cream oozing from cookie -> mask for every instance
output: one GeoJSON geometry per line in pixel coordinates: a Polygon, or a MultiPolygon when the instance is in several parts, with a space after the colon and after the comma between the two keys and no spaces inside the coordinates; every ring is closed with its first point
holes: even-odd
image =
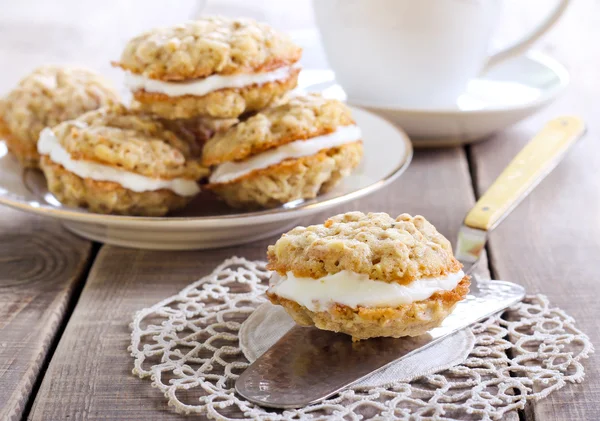
{"type": "Polygon", "coordinates": [[[244,73],[229,75],[212,75],[204,78],[185,81],[173,82],[147,78],[147,77],[129,72],[125,72],[125,84],[130,90],[134,91],[143,90],[150,93],[157,93],[164,94],[170,97],[175,97],[187,95],[202,96],[215,91],[228,88],[241,88],[253,85],[261,85],[272,82],[288,79],[291,74],[293,69],[298,68],[293,66],[284,66],[268,72],[250,73],[244,73]]]}
{"type": "Polygon", "coordinates": [[[361,140],[362,136],[359,126],[354,125],[338,127],[334,132],[325,135],[317,136],[304,140],[299,140],[270,149],[249,158],[243,161],[235,162],[226,162],[218,166],[209,178],[209,183],[225,183],[233,181],[255,170],[262,169],[278,164],[287,159],[294,159],[314,155],[323,150],[341,146],[345,144],[352,143],[361,140]]]}
{"type": "Polygon", "coordinates": [[[335,303],[341,304],[353,308],[360,306],[373,308],[384,307],[395,307],[426,299],[432,296],[435,292],[453,290],[465,275],[463,271],[452,273],[445,277],[435,277],[418,279],[406,285],[369,279],[368,275],[360,274],[345,270],[318,279],[298,277],[294,276],[292,272],[288,272],[286,276],[282,276],[275,272],[272,276],[270,282],[269,292],[298,303],[313,311],[324,311],[335,303]]]}
{"type": "Polygon", "coordinates": [[[164,189],[168,189],[181,196],[192,196],[198,194],[200,189],[196,181],[182,178],[166,179],[156,179],[113,167],[85,160],[77,160],[73,159],[67,150],[62,147],[51,129],[47,128],[40,133],[40,137],[37,144],[38,152],[43,155],[47,155],[51,161],[62,166],[67,170],[82,178],[89,178],[98,181],[108,181],[118,183],[123,187],[132,191],[137,192],[154,191],[164,189]]]}

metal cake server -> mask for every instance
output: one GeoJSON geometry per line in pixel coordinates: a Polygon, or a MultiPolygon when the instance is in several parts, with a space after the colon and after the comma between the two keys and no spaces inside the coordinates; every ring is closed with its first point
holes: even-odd
{"type": "MultiPolygon", "coordinates": [[[[501,281],[479,281],[473,278],[470,293],[438,327],[421,336],[400,338],[376,338],[353,343],[347,335],[317,329],[297,326],[293,328],[242,373],[236,381],[235,388],[238,394],[249,401],[262,406],[276,408],[296,408],[316,403],[333,395],[373,373],[424,349],[457,331],[499,312],[521,300],[525,294],[524,288],[513,283],[501,281]]],[[[484,250],[487,234],[498,225],[539,182],[558,164],[568,149],[586,131],[583,121],[575,117],[561,117],[551,121],[533,138],[513,160],[467,215],[459,234],[456,255],[463,264],[466,273],[470,273],[484,250]]]]}

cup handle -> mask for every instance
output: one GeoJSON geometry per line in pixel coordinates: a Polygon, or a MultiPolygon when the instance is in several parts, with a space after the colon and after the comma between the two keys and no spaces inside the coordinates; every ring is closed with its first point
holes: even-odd
{"type": "Polygon", "coordinates": [[[571,1],[572,0],[561,0],[550,14],[529,33],[524,36],[519,40],[488,58],[482,71],[484,73],[500,62],[512,57],[523,53],[534,43],[546,33],[550,28],[556,24],[563,14],[571,1]]]}

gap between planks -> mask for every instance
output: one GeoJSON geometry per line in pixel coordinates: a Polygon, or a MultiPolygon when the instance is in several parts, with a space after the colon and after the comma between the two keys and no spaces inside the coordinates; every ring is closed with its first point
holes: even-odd
{"type": "MultiPolygon", "coordinates": [[[[484,192],[479,191],[477,176],[477,165],[472,153],[472,145],[465,145],[464,150],[469,171],[473,195],[475,203],[479,199],[484,192]]],[[[492,262],[493,260],[490,244],[486,244],[485,249],[485,255],[487,256],[486,265],[487,270],[491,279],[497,279],[497,274],[492,262]]],[[[527,420],[525,411],[522,409],[506,414],[505,421],[523,421],[527,420]]],[[[507,358],[512,359],[512,356],[507,352],[506,354],[507,358]]]]}
{"type": "Polygon", "coordinates": [[[57,327],[56,332],[50,343],[45,357],[40,366],[39,373],[34,382],[28,398],[23,408],[22,417],[23,421],[30,420],[29,415],[38,392],[46,373],[46,371],[73,312],[78,302],[89,275],[91,269],[95,261],[99,250],[102,245],[93,241],[88,259],[84,268],[79,275],[76,281],[72,294],[67,303],[62,319],[57,327]]]}

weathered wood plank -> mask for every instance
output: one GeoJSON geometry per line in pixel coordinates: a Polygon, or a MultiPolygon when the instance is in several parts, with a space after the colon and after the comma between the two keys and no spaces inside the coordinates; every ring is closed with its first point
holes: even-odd
{"type": "MultiPolygon", "coordinates": [[[[544,48],[569,66],[571,73],[571,86],[562,98],[545,111],[486,142],[473,147],[472,156],[475,166],[478,191],[483,193],[511,159],[547,120],[562,114],[574,114],[583,116],[588,124],[588,135],[577,145],[557,168],[514,212],[492,235],[490,243],[491,263],[495,277],[523,284],[529,292],[546,294],[554,305],[561,307],[577,320],[577,326],[589,335],[597,346],[600,342],[600,286],[598,274],[598,257],[600,253],[600,182],[597,174],[600,167],[600,145],[598,141],[600,106],[600,86],[597,82],[597,68],[600,63],[600,52],[582,47],[591,39],[597,39],[600,34],[598,23],[600,3],[591,1],[574,2],[565,20],[561,23],[544,48]]],[[[527,420],[600,420],[600,357],[595,354],[585,362],[586,378],[582,384],[570,385],[527,408],[526,415],[527,420]]]]}
{"type": "MultiPolygon", "coordinates": [[[[65,312],[81,277],[86,268],[92,244],[68,233],[55,221],[38,218],[2,207],[0,211],[0,420],[21,419],[33,387],[44,368],[50,347],[66,317],[65,312]]],[[[74,25],[57,25],[53,17],[60,16],[60,6],[53,11],[31,2],[20,2],[3,6],[0,16],[0,35],[7,41],[0,44],[0,62],[4,63],[0,85],[0,96],[10,90],[23,75],[37,65],[47,62],[57,62],[71,58],[65,55],[70,46],[76,46],[79,39],[74,25]]]]}
{"type": "Polygon", "coordinates": [[[90,257],[91,243],[80,239],[65,231],[58,223],[0,207],[0,420],[16,420],[20,419],[48,354],[50,345],[67,315],[66,310],[90,257]]]}
{"type": "MultiPolygon", "coordinates": [[[[225,258],[236,255],[252,259],[264,259],[266,247],[274,238],[249,245],[209,251],[187,252],[164,252],[138,251],[106,246],[101,249],[73,314],[51,362],[30,415],[32,420],[64,419],[77,420],[119,419],[124,420],[149,420],[184,419],[167,408],[164,397],[146,381],[132,376],[132,360],[127,351],[130,339],[129,324],[135,311],[148,306],[177,292],[188,284],[208,273],[225,258]]],[[[473,202],[473,198],[466,160],[461,148],[442,151],[423,151],[418,153],[413,164],[401,178],[382,192],[336,210],[331,213],[355,209],[366,211],[383,211],[395,214],[404,212],[425,214],[444,234],[453,239],[465,212],[473,202]]],[[[302,223],[322,221],[324,216],[317,216],[302,223]]]]}

